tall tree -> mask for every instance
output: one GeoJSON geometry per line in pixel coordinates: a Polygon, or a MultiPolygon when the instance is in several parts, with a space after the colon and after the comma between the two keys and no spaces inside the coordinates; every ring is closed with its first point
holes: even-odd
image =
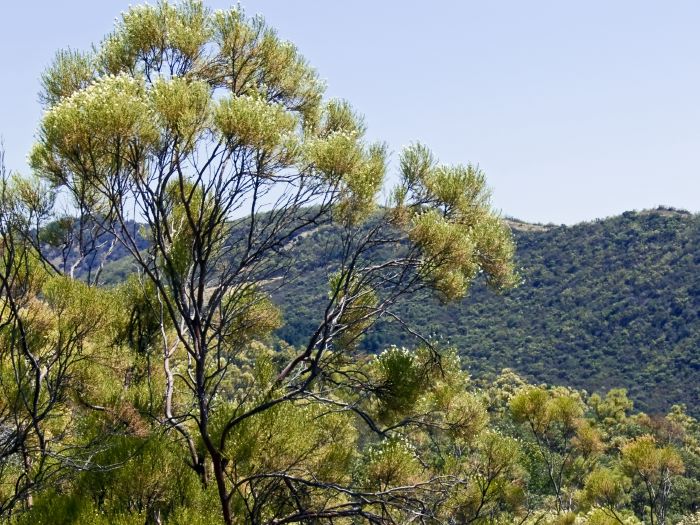
{"type": "MultiPolygon", "coordinates": [[[[162,424],[178,433],[203,484],[215,482],[225,523],[234,523],[233,503],[242,492],[270,482],[292,503],[285,515],[272,515],[246,496],[240,510],[252,522],[284,523],[360,515],[372,522],[392,519],[390,508],[410,509],[425,520],[429,513],[415,496],[426,484],[415,482],[402,487],[354,487],[352,480],[322,480],[314,473],[272,469],[242,479],[235,437],[270,411],[293,411],[312,405],[354,414],[382,439],[392,439],[392,428],[382,427],[355,403],[378,385],[362,379],[364,371],[353,347],[381,316],[403,322],[391,310],[397,301],[429,286],[445,300],[459,299],[479,273],[496,289],[514,284],[511,233],[491,208],[483,174],[476,166],[441,166],[426,147],[416,143],[401,154],[399,181],[385,207],[376,205],[385,183],[386,146],[366,142],[364,123],[347,102],[323,99],[323,84],[293,45],[283,41],[258,16],[249,20],[239,8],[212,12],[195,0],[176,5],[166,2],[128,9],[108,36],[91,53],[61,52],[43,76],[45,113],[30,163],[38,176],[72,205],[69,231],[82,239],[71,268],[87,259],[91,247],[111,240],[130,252],[143,290],[143,304],[154,322],[143,324],[139,339],[157,345],[164,378],[162,424]],[[252,342],[277,327],[280,318],[268,293],[295,278],[294,238],[318,228],[337,228],[341,233],[339,245],[319,248],[333,254],[328,300],[319,306],[324,316],[307,342],[270,374],[249,382],[250,370],[259,370],[259,347],[252,342]]],[[[33,210],[35,232],[66,218],[54,210],[33,210]]],[[[99,282],[99,263],[92,282],[99,282]]]]}

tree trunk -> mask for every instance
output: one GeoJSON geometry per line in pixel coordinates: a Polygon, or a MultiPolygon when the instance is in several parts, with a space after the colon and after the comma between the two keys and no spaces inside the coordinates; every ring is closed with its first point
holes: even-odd
{"type": "Polygon", "coordinates": [[[232,520],[228,492],[226,487],[226,483],[222,459],[218,453],[212,456],[212,460],[217,487],[218,492],[222,509],[223,518],[226,525],[232,525],[232,520]]]}

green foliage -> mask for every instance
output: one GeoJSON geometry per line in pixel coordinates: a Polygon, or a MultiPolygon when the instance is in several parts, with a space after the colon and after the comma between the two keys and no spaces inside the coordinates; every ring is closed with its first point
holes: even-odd
{"type": "Polygon", "coordinates": [[[363,461],[358,471],[359,482],[362,487],[368,490],[386,490],[391,487],[412,484],[421,470],[416,454],[415,448],[408,440],[398,437],[384,440],[376,445],[370,445],[364,454],[363,461]]]}
{"type": "Polygon", "coordinates": [[[57,53],[53,63],[42,75],[42,101],[46,106],[51,107],[76,92],[87,87],[94,79],[94,64],[92,55],[72,50],[62,50],[57,53]]]}
{"type": "Polygon", "coordinates": [[[198,135],[209,122],[211,106],[209,85],[201,80],[190,81],[180,77],[176,77],[169,80],[159,78],[154,85],[151,94],[153,107],[159,118],[163,127],[170,133],[183,139],[184,143],[181,147],[185,149],[192,147],[192,139],[198,135]]]}
{"type": "Polygon", "coordinates": [[[85,88],[74,93],[51,107],[44,117],[41,134],[42,140],[31,153],[31,164],[34,169],[56,183],[64,179],[69,171],[84,177],[98,177],[99,182],[112,175],[115,164],[139,164],[142,149],[155,145],[160,137],[154,122],[152,108],[148,100],[144,83],[126,74],[99,78],[85,88]]]}
{"type": "MultiPolygon", "coordinates": [[[[415,352],[394,348],[367,362],[368,372],[391,382],[390,393],[378,393],[380,415],[391,401],[394,413],[412,423],[385,437],[362,436],[363,421],[351,412],[329,412],[323,405],[312,402],[280,405],[247,420],[230,435],[226,454],[236,459],[236,480],[248,480],[230,503],[235,515],[254,504],[261,507],[260,520],[271,520],[289,504],[283,489],[269,474],[284,472],[293,477],[311,470],[319,481],[349,484],[363,491],[386,490],[427,483],[432,479],[460,479],[436,505],[441,516],[458,521],[508,522],[532,515],[547,523],[636,524],[645,511],[636,506],[634,480],[650,479],[653,484],[668,475],[670,491],[664,509],[669,520],[691,515],[695,502],[678,507],[685,489],[681,451],[691,460],[700,456],[685,445],[658,445],[653,435],[636,436],[643,413],[618,417],[617,434],[605,437],[595,461],[582,471],[571,469],[563,479],[562,493],[570,494],[568,509],[558,509],[552,498],[555,490],[548,483],[538,484],[537,475],[548,477],[548,462],[532,462],[534,449],[541,458],[561,454],[561,439],[574,443],[583,427],[595,432],[605,424],[578,393],[523,384],[519,393],[495,396],[497,392],[507,392],[512,381],[506,373],[489,394],[470,383],[449,353],[442,356],[439,369],[427,349],[415,352]],[[495,398],[488,414],[479,399],[484,396],[495,398]],[[619,439],[625,442],[621,450],[609,445],[619,439]],[[499,404],[511,406],[506,412],[498,409],[499,404]],[[535,422],[521,428],[520,423],[535,422]]],[[[110,467],[76,474],[59,485],[37,493],[32,510],[19,514],[16,523],[139,523],[159,520],[165,523],[206,523],[218,520],[215,492],[202,486],[194,472],[182,459],[175,439],[150,430],[146,419],[137,424],[138,412],[114,405],[115,422],[131,420],[129,435],[115,434],[103,441],[96,463],[110,467]]],[[[259,357],[243,402],[255,406],[255,393],[277,373],[273,361],[259,357]]],[[[696,421],[686,416],[683,428],[690,429],[683,442],[690,445],[699,438],[696,421]]],[[[568,466],[591,456],[586,447],[570,446],[568,466]]],[[[239,400],[221,400],[227,408],[216,412],[224,425],[226,410],[245,411],[239,400]]],[[[419,496],[428,503],[439,484],[419,496]]],[[[399,509],[389,509],[394,519],[406,518],[399,509]]],[[[100,419],[92,417],[90,425],[100,425],[100,419]]]]}
{"type": "MultiPolygon", "coordinates": [[[[510,222],[517,249],[516,260],[523,282],[516,288],[494,296],[478,276],[466,300],[446,306],[426,294],[417,294],[395,308],[397,315],[421,334],[438,334],[461,354],[472,375],[493,379],[502,368],[509,367],[533,381],[566,385],[590,391],[623,388],[636,407],[653,413],[668,411],[673,404],[686,403],[689,412],[697,417],[700,404],[700,387],[695,379],[700,366],[695,349],[700,345],[699,291],[695,277],[698,270],[700,246],[697,233],[700,223],[697,215],[661,210],[627,215],[574,226],[541,226],[510,222]]],[[[318,229],[299,239],[294,247],[302,254],[297,279],[291,287],[277,293],[286,323],[277,333],[290,344],[301,344],[303,335],[318,317],[312,306],[326,291],[326,274],[334,259],[331,251],[318,252],[316,246],[334,246],[338,238],[334,229],[318,229]]],[[[363,347],[373,353],[391,344],[410,346],[414,341],[398,324],[387,320],[365,337],[363,347]]],[[[603,410],[627,410],[631,407],[611,408],[603,410]]]]}
{"type": "Polygon", "coordinates": [[[631,480],[622,473],[622,472],[603,467],[597,469],[590,473],[586,480],[581,499],[582,501],[591,505],[597,505],[614,511],[629,501],[629,493],[631,486],[631,480]]]}
{"type": "Polygon", "coordinates": [[[427,372],[419,361],[418,355],[404,348],[391,347],[378,355],[372,364],[380,390],[379,398],[383,410],[389,414],[396,413],[402,413],[415,405],[420,395],[424,392],[427,379],[427,372]]]}
{"type": "Polygon", "coordinates": [[[645,435],[637,438],[623,447],[622,452],[624,470],[631,476],[638,476],[650,484],[657,485],[663,482],[663,478],[669,475],[679,474],[683,472],[683,463],[677,451],[672,446],[658,447],[654,437],[650,435],[645,435]]]}
{"type": "Polygon", "coordinates": [[[403,151],[400,159],[401,181],[393,192],[396,208],[393,212],[396,224],[407,229],[409,237],[424,253],[423,271],[444,299],[449,301],[464,296],[469,285],[478,272],[484,272],[487,282],[495,288],[509,288],[517,284],[518,278],[512,264],[514,248],[510,231],[491,210],[488,190],[486,186],[484,173],[475,166],[449,166],[437,164],[431,152],[421,144],[413,144],[403,151]],[[418,208],[410,212],[410,205],[418,208]]]}
{"type": "Polygon", "coordinates": [[[476,165],[442,165],[420,143],[407,147],[400,157],[400,176],[388,207],[377,206],[387,167],[387,146],[366,142],[364,121],[346,101],[323,101],[323,84],[292,44],[281,41],[260,17],[247,18],[240,8],[212,12],[195,0],[174,5],[166,1],[127,9],[110,35],[89,54],[61,52],[43,77],[45,112],[31,158],[33,178],[9,177],[2,170],[0,303],[0,515],[13,523],[227,523],[470,523],[632,523],[638,517],[660,522],[694,512],[692,475],[700,468],[698,423],[679,406],[668,416],[633,415],[624,390],[595,396],[564,387],[532,386],[509,371],[485,388],[472,381],[456,351],[408,329],[421,342],[416,351],[377,340],[373,326],[381,321],[407,327],[397,306],[407,296],[418,314],[436,304],[413,295],[431,289],[443,303],[463,298],[475,278],[500,291],[517,285],[512,231],[492,208],[484,174],[476,165]],[[273,345],[272,333],[283,328],[276,292],[298,278],[304,292],[293,298],[299,315],[307,315],[302,300],[319,302],[302,346],[273,345]],[[100,271],[118,245],[139,271],[115,287],[98,287],[100,271]],[[76,269],[101,254],[95,278],[76,279],[76,269]],[[66,217],[53,196],[64,191],[75,216],[66,217]],[[320,275],[330,276],[330,293],[312,296],[320,275]],[[379,353],[371,357],[356,350],[372,337],[379,353]],[[307,255],[305,242],[324,260],[307,255]]]}
{"type": "Polygon", "coordinates": [[[297,125],[295,117],[280,104],[269,104],[262,99],[246,95],[242,95],[223,100],[218,105],[215,115],[215,125],[225,136],[246,145],[254,147],[268,154],[273,154],[275,149],[282,144],[286,134],[291,133],[297,125]]]}

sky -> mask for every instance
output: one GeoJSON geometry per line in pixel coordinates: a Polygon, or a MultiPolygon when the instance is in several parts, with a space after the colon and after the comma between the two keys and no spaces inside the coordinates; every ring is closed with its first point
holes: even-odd
{"type": "MultiPolygon", "coordinates": [[[[587,0],[397,1],[246,0],[241,3],[249,14],[262,14],[284,39],[294,42],[327,83],[329,96],[347,98],[366,118],[369,139],[387,142],[395,166],[401,147],[417,140],[429,145],[442,163],[477,163],[486,173],[493,195],[493,204],[504,215],[534,222],[568,224],[664,205],[700,212],[700,3],[695,0],[587,0]]],[[[8,168],[27,172],[26,159],[42,113],[37,97],[40,74],[60,48],[87,49],[111,30],[116,16],[130,4],[119,0],[2,0],[0,24],[0,127],[8,168]]],[[[205,0],[213,8],[227,8],[231,1],[205,0]]]]}

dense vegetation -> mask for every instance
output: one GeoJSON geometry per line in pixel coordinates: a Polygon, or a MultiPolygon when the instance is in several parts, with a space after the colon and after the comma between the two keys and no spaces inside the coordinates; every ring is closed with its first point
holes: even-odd
{"type": "MultiPolygon", "coordinates": [[[[240,478],[250,480],[233,501],[236,515],[247,515],[246,506],[256,510],[249,523],[279,523],[287,512],[294,516],[295,498],[320,498],[323,484],[334,478],[361,492],[393,490],[392,496],[376,509],[376,522],[407,523],[424,513],[434,515],[436,523],[613,524],[664,523],[695,525],[700,517],[700,423],[675,406],[667,416],[650,417],[632,410],[632,404],[621,390],[590,396],[573,390],[529,385],[511,371],[505,371],[487,386],[471,382],[446,355],[439,369],[428,352],[391,348],[363,365],[369,376],[386,390],[356,405],[393,430],[385,435],[363,431],[364,425],[349,407],[331,413],[308,405],[288,405],[255,418],[237,432],[235,450],[240,478]],[[319,477],[298,492],[289,493],[285,485],[265,478],[265,473],[287,472],[292,479],[310,469],[319,477]],[[409,496],[409,486],[424,488],[409,496]],[[450,485],[450,479],[460,479],[460,484],[450,485]]],[[[194,471],[182,461],[176,437],[161,432],[145,415],[142,383],[134,382],[125,391],[115,376],[110,387],[114,408],[102,413],[80,410],[87,420],[73,423],[101,434],[101,445],[92,461],[105,467],[63,472],[59,483],[39,492],[30,511],[18,514],[16,524],[136,524],[164,522],[187,525],[216,523],[220,519],[214,490],[202,487],[194,471]]],[[[257,366],[252,370],[250,387],[260,388],[283,358],[256,346],[257,366]]],[[[339,489],[333,497],[323,496],[327,508],[349,501],[339,489]]]]}
{"type": "MultiPolygon", "coordinates": [[[[698,523],[700,428],[684,406],[674,404],[665,416],[635,413],[624,389],[592,395],[566,387],[533,386],[508,369],[489,380],[469,377],[479,353],[463,361],[446,334],[422,335],[413,322],[463,298],[475,280],[500,293],[518,284],[512,231],[492,208],[484,173],[475,165],[442,165],[425,145],[414,143],[400,153],[394,187],[386,188],[387,146],[366,140],[363,120],[346,101],[326,100],[322,83],[294,46],[281,40],[260,17],[248,18],[240,8],[212,12],[197,0],[133,7],[121,15],[113,32],[89,52],[61,51],[42,77],[43,118],[30,156],[32,175],[8,174],[0,158],[0,521],[14,525],[54,523],[119,524],[391,524],[406,523],[637,524],[698,523]],[[383,188],[392,195],[385,206],[377,205],[383,188]]],[[[556,263],[572,269],[579,259],[556,263]]]]}
{"type": "MultiPolygon", "coordinates": [[[[662,413],[678,402],[687,404],[689,412],[697,416],[700,405],[700,316],[700,288],[696,277],[700,267],[700,217],[681,211],[661,208],[572,226],[534,225],[510,220],[517,247],[516,258],[522,281],[518,287],[496,296],[477,280],[465,301],[446,305],[430,295],[402,303],[394,309],[400,317],[423,334],[435,334],[458,349],[471,373],[478,377],[496,373],[508,366],[532,380],[595,391],[624,386],[638,407],[652,413],[662,413]]],[[[338,256],[337,230],[312,228],[296,237],[293,243],[299,254],[299,264],[284,290],[274,294],[283,308],[284,324],[276,334],[291,345],[300,344],[320,315],[314,305],[325,293],[328,274],[338,256]]],[[[396,322],[381,322],[362,344],[368,352],[379,352],[389,344],[415,345],[415,339],[396,322]]],[[[116,283],[123,281],[134,268],[129,259],[116,252],[105,269],[105,280],[116,283]]]]}
{"type": "MultiPolygon", "coordinates": [[[[410,299],[395,309],[402,319],[423,334],[435,334],[458,349],[472,375],[495,374],[508,366],[534,381],[599,391],[625,386],[637,406],[652,413],[664,412],[677,403],[685,403],[693,415],[700,415],[700,287],[697,276],[700,269],[700,217],[683,212],[661,209],[647,212],[628,212],[621,216],[573,226],[540,226],[511,221],[517,248],[516,259],[523,282],[516,288],[497,296],[477,281],[464,301],[446,306],[431,296],[410,299]]],[[[286,341],[298,345],[302,335],[317,319],[314,304],[324,292],[323,285],[337,242],[331,230],[317,230],[296,241],[304,267],[292,285],[279,294],[286,324],[277,332],[286,341]]],[[[374,353],[389,344],[415,344],[415,339],[389,318],[365,342],[365,348],[374,353]]]]}

